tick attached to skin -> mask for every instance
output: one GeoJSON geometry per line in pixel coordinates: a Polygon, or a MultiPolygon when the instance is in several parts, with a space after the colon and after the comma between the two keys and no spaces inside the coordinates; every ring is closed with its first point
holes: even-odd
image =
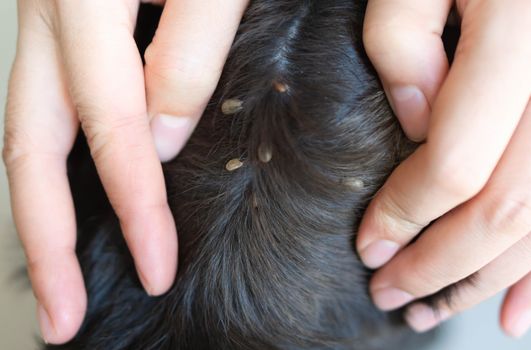
{"type": "Polygon", "coordinates": [[[251,196],[251,199],[252,205],[254,209],[258,209],[258,201],[257,197],[255,193],[254,192],[251,196]]]}
{"type": "Polygon", "coordinates": [[[272,154],[272,148],[264,144],[261,144],[258,149],[258,156],[259,160],[263,163],[267,163],[271,161],[273,155],[272,154]]]}
{"type": "Polygon", "coordinates": [[[357,191],[362,190],[365,186],[364,181],[359,178],[354,177],[350,178],[347,178],[343,179],[343,183],[348,186],[357,191]]]}
{"type": "Polygon", "coordinates": [[[289,86],[285,84],[275,80],[274,82],[273,80],[273,86],[276,91],[280,93],[285,93],[289,90],[289,86]]]}
{"type": "Polygon", "coordinates": [[[231,159],[231,160],[227,162],[225,166],[226,170],[231,172],[236,170],[242,167],[243,166],[243,162],[236,158],[235,159],[231,159]]]}
{"type": "Polygon", "coordinates": [[[224,115],[231,115],[235,114],[239,112],[243,109],[243,103],[241,100],[237,99],[228,99],[223,102],[223,103],[221,107],[221,110],[224,115]]]}

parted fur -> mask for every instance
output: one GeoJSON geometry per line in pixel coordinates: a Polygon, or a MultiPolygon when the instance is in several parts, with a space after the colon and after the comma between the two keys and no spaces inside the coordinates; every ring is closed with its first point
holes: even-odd
{"type": "Polygon", "coordinates": [[[88,313],[79,334],[68,344],[47,349],[89,350],[156,349],[257,349],[404,349],[408,341],[418,345],[419,339],[403,325],[400,314],[382,314],[371,304],[367,288],[370,272],[363,267],[354,250],[356,229],[368,202],[392,170],[414,147],[404,136],[387,102],[378,80],[363,51],[361,41],[364,1],[340,0],[256,0],[251,2],[240,27],[218,87],[201,121],[186,147],[178,157],[164,166],[169,202],[176,221],[179,237],[179,271],[174,286],[165,296],[150,298],[142,289],[116,219],[99,184],[82,139],[70,158],[70,178],[75,198],[79,225],[78,251],[89,295],[88,313]]]}

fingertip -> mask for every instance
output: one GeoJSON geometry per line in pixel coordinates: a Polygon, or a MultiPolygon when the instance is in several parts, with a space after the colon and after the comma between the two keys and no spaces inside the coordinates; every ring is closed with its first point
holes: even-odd
{"type": "Polygon", "coordinates": [[[244,11],[247,6],[248,0],[238,0],[222,2],[211,0],[203,1],[167,1],[164,8],[154,39],[145,52],[145,76],[148,111],[150,115],[155,117],[152,121],[152,128],[159,157],[162,161],[167,161],[176,156],[185,143],[203,112],[216,88],[244,11]],[[176,126],[176,120],[183,121],[176,126]]]}
{"type": "Polygon", "coordinates": [[[387,240],[377,240],[370,244],[359,253],[363,263],[368,267],[372,269],[376,269],[381,267],[391,260],[396,254],[400,250],[400,246],[398,243],[387,240]]]}
{"type": "Polygon", "coordinates": [[[380,199],[377,195],[371,203],[365,213],[359,228],[356,243],[357,252],[363,264],[370,269],[377,269],[385,265],[399,252],[402,247],[400,243],[395,241],[387,235],[383,236],[382,233],[385,232],[381,224],[380,220],[375,219],[378,211],[381,207],[378,203],[380,199]]]}
{"type": "Polygon", "coordinates": [[[130,229],[125,228],[124,232],[134,258],[139,278],[147,294],[151,296],[158,296],[167,292],[173,284],[176,275],[178,259],[178,251],[177,234],[173,217],[168,207],[152,212],[146,211],[145,216],[139,217],[131,223],[130,229]]]}
{"type": "Polygon", "coordinates": [[[76,308],[72,309],[63,308],[49,313],[47,310],[42,304],[38,303],[37,306],[37,316],[42,338],[46,344],[63,344],[71,340],[74,338],[82,323],[85,312],[86,304],[81,305],[76,308]]]}
{"type": "Polygon", "coordinates": [[[54,242],[50,241],[45,249],[41,249],[40,255],[35,255],[35,251],[26,249],[28,260],[28,272],[37,302],[37,316],[43,340],[50,344],[62,344],[72,339],[80,328],[84,318],[87,307],[87,296],[80,266],[73,248],[52,246],[54,242]]]}
{"type": "MultiPolygon", "coordinates": [[[[85,314],[87,306],[87,297],[80,271],[77,269],[78,265],[62,261],[64,264],[61,272],[59,267],[54,269],[57,273],[58,280],[46,280],[46,282],[52,282],[48,285],[40,285],[36,291],[37,300],[37,316],[43,340],[48,344],[62,344],[68,342],[75,336],[82,324],[85,314]]],[[[61,258],[56,262],[61,264],[61,258]]]]}
{"type": "Polygon", "coordinates": [[[510,337],[518,339],[523,337],[528,332],[531,327],[531,310],[525,311],[508,316],[501,324],[502,328],[506,335],[510,337]]]}
{"type": "Polygon", "coordinates": [[[531,275],[530,273],[509,289],[504,299],[500,314],[500,326],[506,335],[513,338],[520,338],[527,334],[531,327],[531,305],[529,302],[529,293],[531,290],[531,275]]]}
{"type": "Polygon", "coordinates": [[[378,196],[377,194],[369,204],[363,215],[362,219],[357,232],[356,239],[356,247],[357,251],[361,258],[363,258],[362,252],[367,249],[369,245],[377,239],[378,228],[375,224],[374,219],[374,214],[377,206],[378,196]]]}
{"type": "Polygon", "coordinates": [[[500,327],[507,336],[517,339],[521,338],[528,333],[531,327],[531,309],[526,310],[526,308],[521,305],[510,305],[515,302],[511,298],[511,292],[509,292],[505,299],[500,315],[500,327]]]}
{"type": "Polygon", "coordinates": [[[423,303],[416,303],[407,308],[404,317],[407,323],[415,332],[419,333],[423,333],[429,331],[438,326],[443,322],[450,318],[450,313],[445,310],[437,311],[427,305],[423,303]]]}
{"type": "Polygon", "coordinates": [[[166,162],[176,157],[185,145],[193,130],[195,122],[193,118],[186,116],[175,116],[164,114],[159,114],[155,116],[151,122],[151,128],[157,153],[161,162],[166,162]]]}
{"type": "Polygon", "coordinates": [[[451,5],[449,1],[421,1],[412,6],[405,6],[404,1],[371,0],[368,5],[364,23],[363,38],[364,47],[384,86],[390,102],[407,136],[414,141],[418,142],[425,139],[431,108],[448,73],[449,65],[441,36],[443,32],[451,5]]]}
{"type": "Polygon", "coordinates": [[[387,287],[379,288],[371,286],[371,291],[372,299],[374,303],[380,310],[385,311],[391,311],[401,307],[413,301],[416,298],[410,293],[400,289],[392,287],[387,287]]]}
{"type": "Polygon", "coordinates": [[[394,111],[405,133],[412,141],[419,142],[425,139],[428,129],[428,123],[431,110],[427,99],[424,93],[417,87],[413,85],[399,85],[390,88],[389,92],[390,96],[390,101],[394,111]]]}

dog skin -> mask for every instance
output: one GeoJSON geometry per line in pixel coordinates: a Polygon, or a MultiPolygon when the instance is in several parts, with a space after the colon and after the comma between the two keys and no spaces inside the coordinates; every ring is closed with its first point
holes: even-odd
{"type": "MultiPolygon", "coordinates": [[[[361,37],[365,2],[348,0],[252,0],[241,24],[218,87],[191,139],[178,157],[164,166],[169,201],[179,232],[179,270],[173,288],[163,296],[155,298],[146,295],[136,275],[133,261],[123,240],[118,221],[100,185],[84,139],[80,137],[69,160],[69,173],[76,206],[79,227],[77,252],[82,266],[89,298],[87,315],[79,333],[71,342],[58,346],[45,346],[47,350],[58,349],[194,349],[352,349],[367,350],[419,348],[432,337],[416,335],[405,326],[400,313],[382,313],[374,307],[368,295],[368,281],[372,272],[363,267],[354,249],[356,229],[369,201],[396,165],[415,149],[415,145],[407,140],[394,116],[374,71],[363,51],[361,37]]],[[[144,6],[137,32],[149,37],[157,18],[154,8],[144,6]]],[[[142,51],[148,39],[142,38],[139,45],[142,51]]]]}

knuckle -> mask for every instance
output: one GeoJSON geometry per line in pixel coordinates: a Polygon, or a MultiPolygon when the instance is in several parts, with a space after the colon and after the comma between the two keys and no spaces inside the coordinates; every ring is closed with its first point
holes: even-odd
{"type": "Polygon", "coordinates": [[[419,257],[414,257],[411,263],[411,266],[417,266],[417,268],[411,269],[407,274],[405,281],[409,286],[408,290],[417,297],[424,297],[440,290],[454,281],[448,271],[429,262],[430,260],[423,254],[419,254],[419,257]]]}
{"type": "Polygon", "coordinates": [[[27,153],[24,153],[21,149],[16,147],[11,144],[5,143],[2,150],[2,159],[5,166],[8,172],[12,169],[16,167],[21,161],[27,153]]]}
{"type": "Polygon", "coordinates": [[[6,109],[6,116],[4,130],[4,135],[2,151],[2,158],[4,164],[8,170],[13,163],[20,155],[22,153],[21,148],[25,143],[20,141],[20,139],[23,133],[19,132],[19,129],[14,121],[14,116],[18,114],[17,105],[13,101],[13,91],[9,88],[6,109]]]}
{"type": "Polygon", "coordinates": [[[133,202],[124,200],[122,201],[116,201],[113,206],[119,218],[124,222],[135,222],[140,217],[158,217],[156,214],[161,212],[167,210],[168,206],[167,202],[162,198],[160,200],[149,203],[143,203],[139,197],[139,201],[133,201],[133,202]]]}
{"type": "Polygon", "coordinates": [[[469,159],[466,154],[451,154],[447,153],[440,156],[431,156],[432,162],[429,168],[431,172],[432,183],[435,188],[439,188],[457,200],[461,202],[471,198],[481,191],[487,182],[490,176],[489,172],[477,166],[471,166],[469,159]]]}
{"type": "Polygon", "coordinates": [[[471,198],[481,190],[482,186],[475,176],[467,171],[455,170],[455,168],[440,167],[434,178],[433,185],[444,190],[446,193],[450,194],[461,202],[471,198]]]}
{"type": "Polygon", "coordinates": [[[31,140],[26,140],[23,133],[15,127],[10,124],[6,124],[4,136],[4,143],[2,151],[2,159],[5,166],[8,172],[13,169],[18,167],[32,152],[30,149],[31,147],[31,140]]]}
{"type": "Polygon", "coordinates": [[[370,57],[375,57],[383,52],[387,52],[389,47],[389,43],[393,41],[394,33],[390,31],[388,26],[383,26],[376,24],[370,24],[367,22],[364,26],[362,37],[363,42],[365,50],[370,57]]]}
{"type": "Polygon", "coordinates": [[[200,55],[193,56],[168,45],[158,44],[156,40],[148,47],[144,55],[146,66],[146,71],[166,83],[184,85],[189,89],[210,89],[215,85],[220,74],[222,67],[215,64],[209,61],[197,57],[206,55],[200,55]]]}
{"type": "Polygon", "coordinates": [[[370,19],[364,23],[362,38],[365,50],[372,59],[388,56],[397,57],[405,55],[410,49],[405,38],[420,36],[422,31],[411,29],[403,24],[403,19],[398,16],[397,18],[385,18],[385,21],[381,18],[370,19]]]}
{"type": "Polygon", "coordinates": [[[26,259],[26,267],[30,280],[36,280],[41,273],[42,269],[42,258],[34,257],[35,256],[26,254],[27,258],[26,259]]]}
{"type": "Polygon", "coordinates": [[[47,261],[51,259],[52,255],[47,251],[39,251],[31,247],[25,247],[26,263],[27,268],[30,274],[33,275],[37,273],[42,269],[43,265],[46,265],[47,261]]]}
{"type": "Polygon", "coordinates": [[[522,246],[522,248],[526,257],[531,257],[531,232],[529,232],[524,239],[521,240],[520,243],[522,246]]]}
{"type": "Polygon", "coordinates": [[[72,257],[75,257],[75,253],[73,248],[73,242],[67,242],[72,244],[71,247],[64,242],[54,247],[47,247],[46,249],[33,245],[28,245],[24,247],[26,259],[26,266],[30,276],[33,279],[39,276],[46,276],[51,266],[64,263],[65,260],[72,257]]]}
{"type": "Polygon", "coordinates": [[[149,126],[146,115],[142,114],[123,114],[119,117],[109,118],[106,119],[97,117],[89,118],[83,118],[81,125],[90,147],[92,157],[96,160],[103,158],[115,151],[123,152],[125,154],[135,154],[142,149],[141,143],[143,139],[140,135],[149,135],[149,126]]]}
{"type": "Polygon", "coordinates": [[[482,212],[482,220],[485,224],[487,231],[497,235],[504,232],[512,236],[518,234],[527,233],[531,227],[531,193],[524,191],[513,191],[508,193],[503,193],[495,195],[493,197],[484,208],[482,212]]]}
{"type": "Polygon", "coordinates": [[[9,175],[23,168],[30,163],[39,159],[60,160],[66,159],[74,141],[77,130],[75,127],[71,129],[64,130],[59,127],[52,131],[48,130],[42,130],[41,125],[37,125],[19,117],[25,113],[24,109],[16,109],[8,103],[4,134],[4,140],[2,150],[2,160],[6,168],[9,175]]]}
{"type": "Polygon", "coordinates": [[[389,192],[386,198],[376,203],[375,206],[376,219],[380,227],[385,228],[385,238],[400,244],[405,244],[410,240],[412,236],[420,232],[427,223],[420,222],[410,215],[408,213],[398,201],[389,192]]]}
{"type": "Polygon", "coordinates": [[[13,162],[17,157],[17,149],[15,145],[14,147],[14,142],[12,136],[9,135],[7,131],[6,132],[4,136],[4,144],[2,150],[2,157],[4,165],[5,165],[7,169],[13,162]]]}

